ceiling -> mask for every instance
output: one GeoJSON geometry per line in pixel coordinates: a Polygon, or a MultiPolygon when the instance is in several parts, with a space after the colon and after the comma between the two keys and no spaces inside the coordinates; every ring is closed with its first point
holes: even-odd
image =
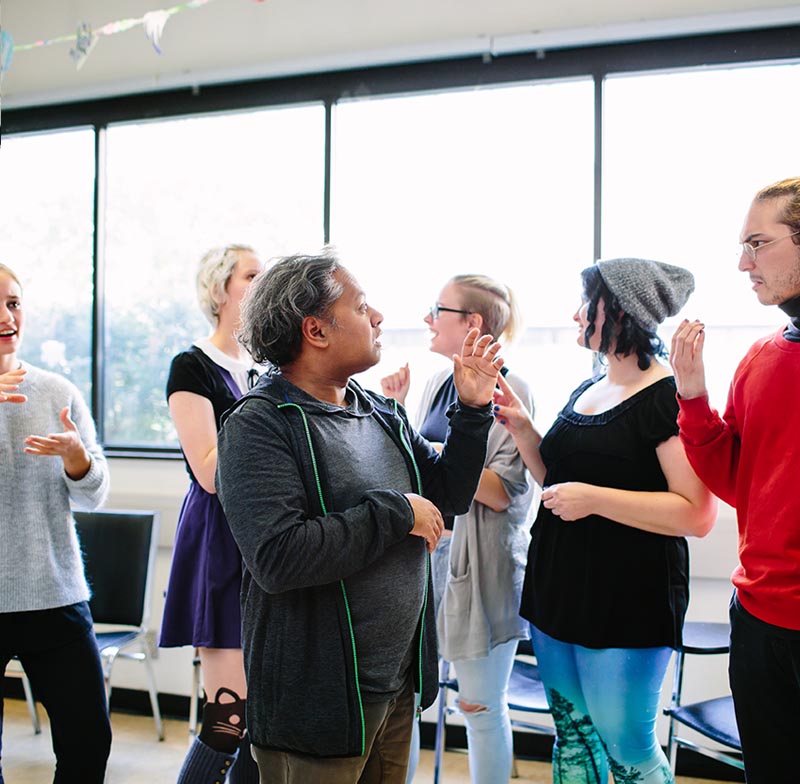
{"type": "Polygon", "coordinates": [[[790,2],[754,0],[650,0],[646,3],[623,0],[561,0],[557,3],[540,0],[329,0],[198,0],[195,8],[186,0],[2,0],[0,23],[16,47],[73,35],[72,40],[26,49],[16,49],[0,85],[4,108],[9,108],[234,80],[471,54],[501,55],[509,52],[727,30],[800,23],[800,7],[790,2]],[[70,54],[78,24],[87,23],[94,32],[120,20],[133,20],[130,29],[98,37],[79,69],[70,54]],[[160,55],[146,38],[141,20],[148,12],[180,8],[167,19],[160,41],[160,55]]]}

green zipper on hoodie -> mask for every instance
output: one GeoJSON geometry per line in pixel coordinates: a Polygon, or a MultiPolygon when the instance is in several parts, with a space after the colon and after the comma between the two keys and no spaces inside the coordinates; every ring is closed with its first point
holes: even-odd
{"type": "MultiPolygon", "coordinates": [[[[365,752],[365,725],[363,703],[361,699],[356,644],[351,615],[344,580],[339,581],[345,606],[354,661],[356,690],[359,706],[361,726],[361,757],[365,752]]],[[[420,616],[420,630],[418,652],[418,668],[419,688],[416,711],[419,716],[422,712],[421,706],[423,687],[423,652],[424,622],[428,601],[428,589],[431,565],[430,554],[426,548],[426,570],[422,608],[420,616]]],[[[277,405],[278,409],[289,407],[297,409],[300,413],[309,450],[320,504],[324,516],[328,514],[322,491],[315,453],[305,412],[299,404],[289,402],[277,405]]],[[[414,470],[418,494],[422,496],[422,485],[418,467],[411,448],[406,441],[404,423],[397,410],[397,401],[393,400],[395,413],[399,421],[399,439],[410,460],[414,470]]]]}
{"type": "MultiPolygon", "coordinates": [[[[360,686],[358,674],[358,662],[355,638],[351,614],[344,581],[339,581],[346,612],[354,662],[355,683],[360,715],[361,733],[361,756],[365,755],[365,724],[363,704],[360,692],[360,686]]],[[[284,403],[276,406],[280,409],[287,407],[296,408],[300,413],[311,457],[313,470],[320,504],[323,515],[327,515],[327,510],[322,491],[314,448],[311,438],[306,415],[301,406],[295,403],[284,403]]]]}
{"type": "MultiPolygon", "coordinates": [[[[420,619],[420,629],[418,653],[419,683],[419,692],[417,698],[416,714],[421,717],[422,711],[423,659],[424,618],[426,613],[428,598],[428,589],[431,564],[430,553],[426,547],[426,568],[425,585],[423,597],[423,602],[420,619]]],[[[422,485],[418,467],[411,448],[405,440],[405,431],[402,418],[398,414],[397,401],[393,399],[394,411],[400,422],[399,438],[405,450],[408,454],[415,472],[418,494],[422,495],[422,485]]]]}

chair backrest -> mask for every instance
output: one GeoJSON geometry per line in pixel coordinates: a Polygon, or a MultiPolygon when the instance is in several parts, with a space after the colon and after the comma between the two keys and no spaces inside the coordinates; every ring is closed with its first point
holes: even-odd
{"type": "Polygon", "coordinates": [[[91,512],[73,512],[84,561],[85,574],[92,593],[90,607],[95,623],[140,627],[147,626],[158,543],[159,512],[150,511],[119,511],[103,510],[91,512]]]}

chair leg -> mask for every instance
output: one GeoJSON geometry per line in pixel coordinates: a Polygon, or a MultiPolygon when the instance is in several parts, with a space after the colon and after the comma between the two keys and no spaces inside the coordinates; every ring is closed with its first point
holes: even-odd
{"type": "Polygon", "coordinates": [[[38,713],[38,709],[32,693],[32,690],[27,676],[23,670],[22,675],[22,683],[26,701],[35,734],[41,734],[41,725],[38,713]]]}
{"type": "Polygon", "coordinates": [[[158,695],[152,662],[148,652],[145,650],[144,663],[146,669],[150,699],[158,740],[163,742],[165,735],[158,700],[158,695]]]}
{"type": "Polygon", "coordinates": [[[447,689],[444,683],[449,677],[450,666],[448,661],[441,660],[440,673],[439,699],[434,754],[434,771],[433,784],[438,784],[440,777],[445,740],[446,705],[447,697],[447,689]]]}
{"type": "Polygon", "coordinates": [[[515,779],[519,778],[519,774],[517,764],[516,756],[512,752],[512,766],[511,771],[510,778],[515,779]]]}
{"type": "Polygon", "coordinates": [[[190,696],[189,721],[189,734],[191,738],[197,736],[198,714],[199,704],[202,690],[201,675],[201,661],[197,649],[195,649],[192,664],[192,686],[190,696]]]}
{"type": "Polygon", "coordinates": [[[111,684],[111,674],[113,666],[117,653],[117,649],[107,649],[100,652],[108,709],[110,714],[111,684]]]}
{"type": "MultiPolygon", "coordinates": [[[[681,698],[683,675],[684,653],[678,649],[675,656],[673,680],[673,687],[671,701],[671,708],[675,708],[681,705],[681,698]]],[[[674,777],[676,769],[678,744],[675,739],[676,733],[675,721],[672,715],[669,715],[667,753],[670,769],[674,777]]]]}

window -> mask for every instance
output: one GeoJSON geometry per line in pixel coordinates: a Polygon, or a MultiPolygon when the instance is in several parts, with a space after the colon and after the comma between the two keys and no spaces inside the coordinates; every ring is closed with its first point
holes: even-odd
{"type": "Polygon", "coordinates": [[[701,318],[707,325],[705,356],[710,396],[713,404],[723,408],[734,369],[753,341],[787,320],[777,308],[760,306],[744,274],[737,270],[739,232],[751,200],[758,188],[796,173],[797,133],[800,111],[792,98],[800,87],[800,65],[790,65],[641,75],[608,79],[605,86],[604,129],[603,257],[640,255],[687,267],[696,275],[696,289],[683,313],[688,318],[701,318]]]}
{"type": "Polygon", "coordinates": [[[26,321],[21,357],[34,365],[63,374],[81,390],[88,402],[91,390],[92,290],[94,162],[94,135],[92,130],[81,130],[7,138],[3,140],[0,160],[0,261],[13,269],[22,282],[25,301],[26,321]]]}
{"type": "Polygon", "coordinates": [[[571,320],[580,298],[579,270],[593,261],[593,81],[587,80],[344,102],[336,107],[331,234],[343,260],[363,285],[371,303],[384,314],[383,361],[364,376],[363,383],[379,390],[379,378],[410,361],[413,382],[407,403],[412,412],[426,379],[444,360],[427,352],[427,328],[421,321],[447,280],[456,273],[485,273],[512,287],[519,301],[528,331],[506,351],[509,364],[531,382],[541,422],[550,421],[577,382],[591,373],[590,356],[574,345],[575,332],[571,320]]]}
{"type": "MultiPolygon", "coordinates": [[[[89,396],[93,376],[102,382],[94,394],[106,447],[157,452],[177,447],[163,392],[171,357],[209,331],[196,303],[194,281],[197,262],[208,247],[233,242],[251,244],[262,257],[319,250],[327,236],[384,316],[384,359],[360,380],[377,389],[381,376],[410,361],[414,381],[407,406],[413,412],[425,381],[445,360],[430,353],[423,317],[450,275],[465,272],[487,273],[513,288],[523,312],[525,332],[504,352],[509,366],[531,381],[540,428],[547,428],[576,384],[592,372],[589,354],[577,346],[578,331],[571,318],[579,303],[581,269],[591,263],[599,237],[602,256],[642,255],[686,266],[695,273],[697,289],[684,313],[707,323],[706,363],[712,401],[721,408],[735,366],[754,339],[786,320],[778,309],[761,307],[736,266],[738,232],[753,193],[764,184],[792,174],[800,110],[792,100],[800,82],[792,29],[737,32],[677,39],[371,68],[245,82],[195,91],[177,91],[4,111],[0,177],[0,259],[22,275],[29,317],[23,355],[33,363],[65,373],[89,396]],[[101,346],[92,346],[92,309],[96,299],[104,332],[101,346]],[[101,184],[94,240],[94,173],[101,184]],[[594,147],[598,116],[603,118],[602,149],[594,147]],[[101,289],[93,293],[93,263],[101,289]]],[[[662,330],[668,341],[675,319],[662,330]]]]}
{"type": "Polygon", "coordinates": [[[317,250],[323,243],[324,109],[317,105],[147,123],[112,126],[107,133],[106,287],[105,440],[108,445],[177,446],[165,398],[165,388],[171,357],[211,331],[196,302],[195,275],[199,260],[210,247],[234,243],[251,245],[263,259],[298,250],[317,250]]]}

